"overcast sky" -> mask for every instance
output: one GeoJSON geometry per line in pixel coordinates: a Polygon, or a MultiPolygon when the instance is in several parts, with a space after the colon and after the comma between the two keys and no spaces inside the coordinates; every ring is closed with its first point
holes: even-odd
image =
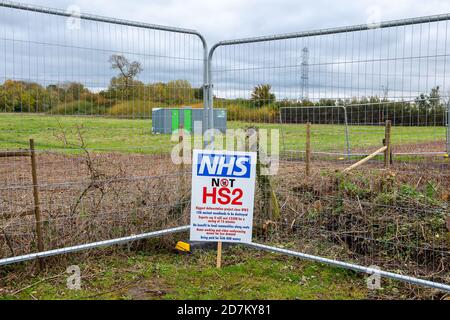
{"type": "MultiPolygon", "coordinates": [[[[255,84],[270,83],[279,99],[287,98],[298,99],[303,96],[302,61],[304,47],[309,49],[307,94],[311,99],[328,98],[345,98],[388,94],[392,98],[413,98],[437,85],[447,91],[450,81],[446,68],[450,68],[450,59],[448,42],[450,26],[445,22],[408,27],[367,31],[250,45],[220,48],[215,55],[213,70],[215,94],[224,97],[248,97],[255,84]]],[[[38,82],[46,85],[57,82],[78,81],[97,91],[107,88],[110,78],[118,73],[111,69],[108,59],[111,54],[117,53],[142,63],[144,70],[139,77],[145,83],[185,79],[197,87],[202,86],[202,50],[197,38],[123,27],[100,23],[84,22],[80,30],[68,31],[64,18],[0,8],[0,30],[2,41],[0,41],[0,77],[4,79],[14,78],[38,82]]],[[[288,0],[259,1],[253,0],[213,0],[207,1],[185,0],[64,0],[60,1],[22,0],[26,3],[65,10],[77,7],[84,13],[198,30],[205,36],[210,46],[220,40],[302,31],[437,14],[450,13],[450,0],[371,0],[334,1],[318,0],[310,1],[288,0]]]]}
{"type": "Polygon", "coordinates": [[[366,23],[375,19],[386,20],[445,13],[450,13],[450,0],[340,0],[223,0],[77,0],[24,0],[20,2],[64,9],[72,5],[78,5],[82,12],[152,23],[195,29],[205,35],[210,43],[225,39],[290,32],[366,23]]]}

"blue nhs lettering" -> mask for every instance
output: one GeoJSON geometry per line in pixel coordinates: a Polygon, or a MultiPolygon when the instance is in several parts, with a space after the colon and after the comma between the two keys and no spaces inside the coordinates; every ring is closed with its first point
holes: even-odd
{"type": "Polygon", "coordinates": [[[250,156],[245,156],[222,154],[208,154],[198,153],[197,171],[197,175],[200,176],[232,177],[239,178],[250,178],[250,170],[251,166],[250,162],[251,160],[250,156]]]}

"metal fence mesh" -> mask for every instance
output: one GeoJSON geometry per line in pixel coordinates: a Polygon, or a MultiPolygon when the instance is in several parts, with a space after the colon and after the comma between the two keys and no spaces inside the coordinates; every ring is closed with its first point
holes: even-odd
{"type": "MultiPolygon", "coordinates": [[[[368,266],[376,265],[388,270],[445,283],[449,282],[449,140],[448,20],[450,16],[438,16],[366,26],[323,30],[279,36],[220,42],[210,52],[211,69],[206,68],[205,41],[196,31],[157,26],[16,4],[2,0],[0,4],[0,251],[0,258],[126,236],[188,224],[190,194],[189,185],[189,165],[175,165],[169,155],[175,143],[168,134],[152,134],[152,111],[156,108],[211,107],[227,109],[227,128],[245,132],[249,128],[270,133],[269,144],[258,149],[259,155],[274,155],[279,144],[280,167],[275,175],[258,177],[255,211],[255,241],[275,242],[309,253],[368,266]],[[391,122],[390,144],[392,152],[379,155],[347,174],[343,170],[386,144],[386,120],[391,122]],[[306,131],[310,124],[310,153],[308,148],[306,131]]],[[[215,148],[235,147],[235,136],[216,134],[215,148]]],[[[170,125],[177,130],[181,123],[174,122],[170,125]]]]}
{"type": "Polygon", "coordinates": [[[152,109],[187,106],[203,108],[204,61],[205,49],[201,39],[194,31],[141,24],[42,8],[6,7],[11,3],[3,2],[0,11],[0,131],[0,258],[36,252],[39,248],[39,240],[37,236],[36,209],[40,210],[43,248],[47,250],[164,229],[176,225],[186,224],[188,169],[172,164],[170,152],[175,142],[168,136],[152,134],[152,109]],[[30,149],[29,138],[33,139],[36,147],[38,200],[33,197],[32,165],[29,156],[15,156],[10,152],[23,152],[30,149]]]}
{"type": "Polygon", "coordinates": [[[365,265],[376,265],[388,270],[445,282],[449,282],[448,216],[449,195],[448,124],[448,16],[440,16],[386,24],[373,28],[365,26],[324,30],[285,35],[218,42],[212,53],[211,81],[214,85],[214,107],[228,109],[231,127],[280,130],[280,168],[267,184],[259,182],[256,216],[258,240],[278,241],[284,244],[288,243],[301,251],[365,265]],[[387,120],[391,122],[392,164],[384,164],[382,154],[347,174],[343,170],[364,157],[383,147],[387,120]],[[311,123],[311,172],[306,174],[306,123],[311,123]],[[268,188],[276,194],[279,211],[267,208],[272,200],[268,188]]]}

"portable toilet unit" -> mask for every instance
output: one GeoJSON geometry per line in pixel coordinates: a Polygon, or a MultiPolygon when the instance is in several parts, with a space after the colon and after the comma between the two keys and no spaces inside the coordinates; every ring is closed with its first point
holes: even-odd
{"type": "MultiPolygon", "coordinates": [[[[203,109],[194,109],[190,107],[185,107],[181,108],[158,108],[152,110],[152,132],[155,134],[170,134],[179,129],[180,125],[183,125],[184,130],[187,132],[197,134],[202,134],[203,109]]],[[[214,128],[223,133],[226,133],[227,117],[226,109],[214,109],[214,128]]]]}

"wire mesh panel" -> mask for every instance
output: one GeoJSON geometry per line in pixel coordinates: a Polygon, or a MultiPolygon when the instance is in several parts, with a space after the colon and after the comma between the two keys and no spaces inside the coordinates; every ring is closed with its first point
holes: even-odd
{"type": "Polygon", "coordinates": [[[214,94],[210,95],[215,108],[227,108],[230,128],[280,131],[279,139],[259,147],[258,153],[269,153],[275,143],[280,143],[280,161],[276,173],[268,178],[259,177],[255,227],[257,239],[287,243],[305,252],[366,265],[374,265],[397,272],[424,277],[446,283],[450,282],[448,237],[450,170],[447,147],[449,78],[448,71],[450,49],[448,45],[450,15],[437,16],[382,23],[376,26],[365,25],[300,33],[218,42],[210,52],[210,80],[214,85],[214,94]],[[348,168],[368,155],[372,156],[354,167],[348,168]]]}
{"type": "Polygon", "coordinates": [[[350,155],[351,151],[347,115],[347,109],[343,106],[303,106],[299,107],[279,107],[280,121],[280,125],[282,136],[281,144],[282,148],[282,152],[285,157],[295,158],[295,156],[302,157],[305,151],[305,141],[299,141],[298,134],[299,125],[304,125],[308,123],[314,123],[316,128],[320,128],[320,136],[315,136],[313,142],[319,142],[329,136],[341,137],[340,141],[337,138],[333,145],[327,150],[317,150],[316,153],[319,154],[320,152],[338,155],[350,155]]]}
{"type": "Polygon", "coordinates": [[[75,8],[65,11],[26,6],[2,1],[0,5],[0,248],[0,258],[30,253],[42,249],[47,250],[141,233],[187,223],[186,213],[188,201],[187,180],[188,168],[172,164],[170,153],[174,144],[170,134],[157,134],[152,132],[152,112],[158,108],[203,108],[203,88],[205,81],[205,44],[203,38],[195,31],[139,23],[80,14],[75,8]],[[30,139],[34,139],[36,165],[31,162],[30,139]],[[32,172],[36,171],[36,182],[33,177],[32,172]]]}

